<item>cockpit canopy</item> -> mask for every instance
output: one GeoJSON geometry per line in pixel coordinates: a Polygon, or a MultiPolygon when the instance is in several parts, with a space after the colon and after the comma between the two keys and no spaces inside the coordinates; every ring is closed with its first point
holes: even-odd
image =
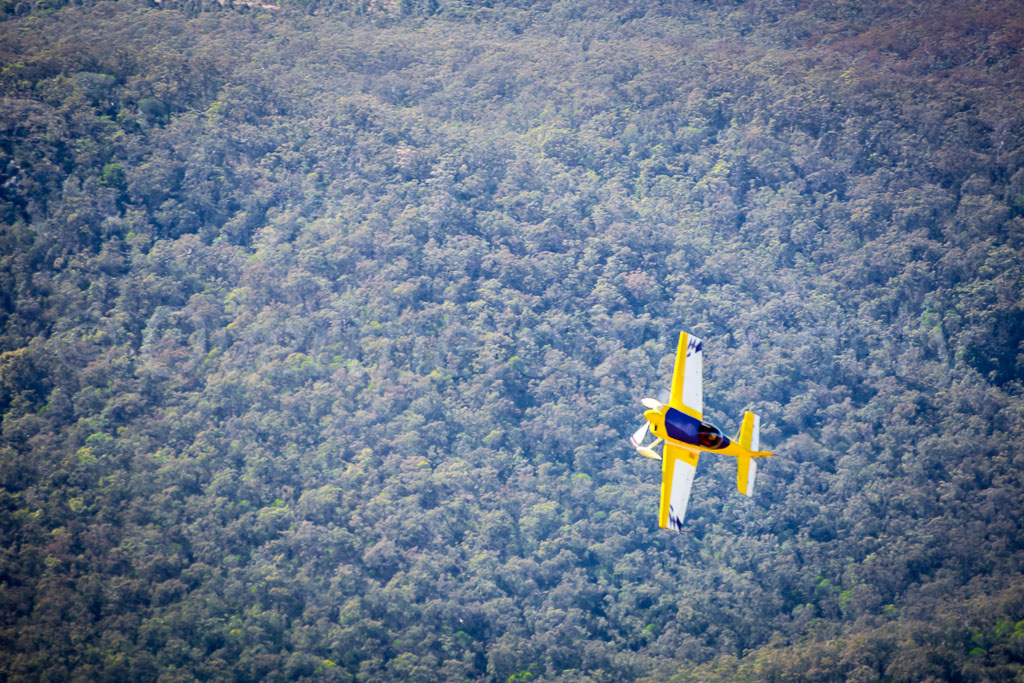
{"type": "MultiPolygon", "coordinates": [[[[668,437],[677,441],[710,450],[719,450],[729,445],[730,441],[718,428],[709,423],[703,422],[675,408],[668,408],[664,417],[664,423],[668,437]]],[[[655,436],[663,436],[658,434],[655,427],[655,436]]]]}
{"type": "Polygon", "coordinates": [[[709,423],[701,422],[698,431],[698,442],[701,447],[712,449],[720,449],[726,447],[731,441],[723,434],[719,428],[709,423]]]}

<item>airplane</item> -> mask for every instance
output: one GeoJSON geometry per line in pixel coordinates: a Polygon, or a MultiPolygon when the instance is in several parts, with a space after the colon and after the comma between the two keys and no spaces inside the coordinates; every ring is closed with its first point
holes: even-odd
{"type": "Polygon", "coordinates": [[[703,340],[681,331],[678,344],[668,405],[651,398],[643,399],[645,423],[632,435],[630,441],[639,454],[662,462],[662,479],[659,518],[660,528],[681,532],[700,452],[719,453],[737,458],[737,487],[740,493],[751,497],[757,472],[757,459],[773,457],[775,453],[760,450],[760,417],[751,412],[745,412],[738,434],[732,439],[725,436],[720,429],[703,420],[702,362],[703,340]],[[650,433],[655,440],[646,446],[642,443],[650,433]],[[663,443],[662,455],[653,450],[663,443]]]}

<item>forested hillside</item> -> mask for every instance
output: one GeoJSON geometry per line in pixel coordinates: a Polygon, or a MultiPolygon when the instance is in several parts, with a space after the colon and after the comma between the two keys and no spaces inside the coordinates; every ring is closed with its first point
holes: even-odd
{"type": "Polygon", "coordinates": [[[234,681],[1021,680],[1024,670],[1024,9],[1014,0],[795,2],[365,0],[241,4],[23,1],[0,4],[0,678],[13,681],[234,681]],[[704,337],[706,416],[732,434],[744,409],[763,415],[762,443],[780,456],[764,463],[752,499],[736,494],[734,463],[702,457],[684,534],[657,529],[660,467],[628,448],[646,397],[667,384],[679,330],[704,337]]]}

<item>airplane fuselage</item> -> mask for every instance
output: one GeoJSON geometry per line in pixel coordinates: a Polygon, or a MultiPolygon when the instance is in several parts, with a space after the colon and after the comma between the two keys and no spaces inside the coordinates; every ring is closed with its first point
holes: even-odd
{"type": "Polygon", "coordinates": [[[761,454],[744,448],[727,437],[716,426],[698,419],[676,408],[666,406],[663,411],[646,411],[645,416],[650,423],[652,433],[656,436],[695,453],[704,452],[714,452],[726,455],[739,456],[743,455],[756,457],[761,454]]]}

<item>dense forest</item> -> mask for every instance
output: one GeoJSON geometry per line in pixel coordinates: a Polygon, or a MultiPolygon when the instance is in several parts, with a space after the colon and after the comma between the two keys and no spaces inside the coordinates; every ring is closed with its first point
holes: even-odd
{"type": "Polygon", "coordinates": [[[804,2],[797,0],[419,0],[107,1],[9,0],[0,7],[0,678],[13,681],[429,681],[1024,681],[1024,8],[1015,0],[804,2]],[[706,416],[731,434],[745,409],[762,415],[762,443],[780,455],[763,464],[753,498],[736,494],[734,463],[702,457],[684,534],[657,529],[660,467],[628,448],[646,397],[667,384],[680,329],[704,337],[706,416]]]}

